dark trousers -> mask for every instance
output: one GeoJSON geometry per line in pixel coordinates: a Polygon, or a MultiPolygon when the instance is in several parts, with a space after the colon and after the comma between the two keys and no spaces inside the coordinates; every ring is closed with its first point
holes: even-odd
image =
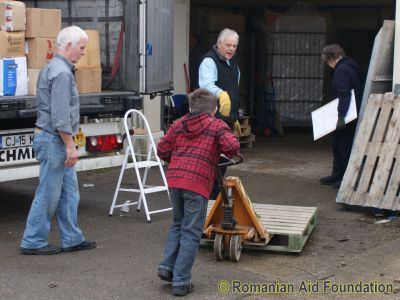
{"type": "MultiPolygon", "coordinates": [[[[215,200],[217,197],[220,191],[220,187],[217,176],[216,174],[216,179],[215,179],[212,191],[210,196],[209,199],[215,200]]],[[[219,168],[221,172],[222,177],[223,179],[226,172],[227,168],[228,167],[218,167],[217,165],[217,168],[219,168]]],[[[220,164],[223,163],[228,162],[228,161],[225,157],[221,157],[219,162],[220,164]]],[[[233,131],[234,124],[232,123],[227,123],[227,124],[233,131]]],[[[223,183],[220,184],[223,185],[223,183]]]]}
{"type": "MultiPolygon", "coordinates": [[[[216,176],[211,194],[209,198],[210,199],[215,200],[217,197],[220,191],[220,185],[218,181],[218,179],[216,176]]],[[[223,179],[226,172],[227,168],[228,167],[218,167],[217,165],[217,168],[219,168],[221,172],[222,177],[223,179]]],[[[224,163],[228,161],[225,157],[221,157],[219,163],[224,163]]],[[[223,182],[220,184],[223,185],[223,182]]]]}
{"type": "Polygon", "coordinates": [[[332,174],[337,175],[342,178],[346,170],[349,160],[352,148],[354,137],[354,133],[338,130],[335,134],[334,138],[333,147],[334,165],[332,174]]]}

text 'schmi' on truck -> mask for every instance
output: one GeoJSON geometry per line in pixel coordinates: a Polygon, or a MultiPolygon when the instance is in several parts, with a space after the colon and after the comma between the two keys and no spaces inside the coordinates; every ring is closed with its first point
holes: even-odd
{"type": "MultiPolygon", "coordinates": [[[[173,6],[172,0],[143,1],[135,0],[130,1],[116,0],[113,3],[113,17],[105,5],[106,1],[84,1],[74,2],[75,6],[84,5],[84,8],[71,6],[72,1],[25,1],[27,7],[48,8],[58,8],[62,5],[69,7],[62,7],[62,23],[63,27],[73,24],[85,29],[99,29],[103,74],[103,83],[108,81],[106,77],[111,77],[112,66],[119,69],[110,87],[97,93],[80,94],[80,106],[81,122],[80,131],[74,140],[79,148],[79,159],[76,167],[77,171],[111,167],[121,165],[123,158],[123,115],[130,108],[143,109],[143,94],[164,95],[172,89],[173,75],[172,34],[173,6]],[[95,11],[104,15],[92,15],[95,11]],[[115,10],[119,11],[119,16],[115,16],[115,10]],[[82,15],[85,10],[89,15],[82,15]]],[[[39,169],[32,150],[33,132],[36,117],[35,96],[0,96],[0,182],[38,176],[39,169]]]]}

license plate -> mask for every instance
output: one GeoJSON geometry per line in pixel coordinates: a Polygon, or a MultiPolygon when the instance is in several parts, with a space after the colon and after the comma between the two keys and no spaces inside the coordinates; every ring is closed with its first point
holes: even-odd
{"type": "Polygon", "coordinates": [[[0,147],[2,149],[11,148],[15,148],[31,146],[33,143],[33,133],[31,134],[23,134],[9,135],[5,135],[1,136],[0,147]]]}
{"type": "Polygon", "coordinates": [[[34,160],[34,153],[32,148],[33,140],[33,133],[23,133],[19,134],[9,135],[4,135],[0,136],[0,166],[21,163],[26,163],[34,160]]]}

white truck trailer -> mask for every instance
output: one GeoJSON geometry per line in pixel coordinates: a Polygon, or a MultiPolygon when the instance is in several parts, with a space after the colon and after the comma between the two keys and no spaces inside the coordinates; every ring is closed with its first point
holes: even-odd
{"type": "MultiPolygon", "coordinates": [[[[122,164],[123,156],[123,145],[122,136],[124,132],[122,121],[124,113],[131,108],[143,109],[143,95],[147,94],[163,96],[172,89],[173,75],[172,67],[173,63],[172,47],[173,39],[173,0],[142,1],[136,0],[125,1],[121,0],[100,1],[24,1],[27,7],[52,8],[62,9],[62,27],[74,24],[84,29],[96,29],[100,31],[101,40],[102,68],[110,73],[113,63],[113,56],[120,56],[119,71],[109,90],[105,90],[99,93],[80,94],[80,106],[81,122],[80,131],[74,139],[79,149],[79,159],[75,169],[79,171],[118,166],[122,164]],[[123,41],[121,51],[118,53],[118,41],[121,37],[123,41]]],[[[0,97],[0,182],[34,177],[38,176],[39,166],[35,159],[32,148],[33,132],[36,115],[35,96],[0,97]]]]}

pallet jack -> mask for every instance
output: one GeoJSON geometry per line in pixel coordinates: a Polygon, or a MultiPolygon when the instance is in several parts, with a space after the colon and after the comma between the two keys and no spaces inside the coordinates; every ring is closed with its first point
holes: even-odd
{"type": "Polygon", "coordinates": [[[204,235],[206,239],[214,239],[214,254],[217,261],[223,260],[225,256],[229,255],[230,260],[235,262],[239,261],[243,242],[256,242],[268,243],[270,236],[267,231],[261,223],[259,218],[256,214],[248,197],[238,177],[229,177],[223,180],[221,168],[239,164],[243,161],[243,157],[239,154],[234,159],[219,164],[217,170],[217,176],[220,192],[206,219],[204,226],[204,235]]]}

